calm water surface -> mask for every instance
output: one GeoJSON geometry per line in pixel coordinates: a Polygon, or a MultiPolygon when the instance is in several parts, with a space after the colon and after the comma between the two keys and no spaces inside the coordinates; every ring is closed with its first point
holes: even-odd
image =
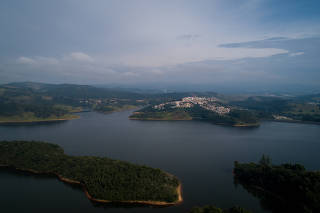
{"type": "Polygon", "coordinates": [[[87,155],[106,156],[111,158],[133,162],[163,169],[177,176],[182,182],[184,203],[178,206],[165,208],[97,206],[89,201],[81,190],[63,183],[54,178],[36,176],[0,170],[0,202],[1,212],[30,212],[34,213],[69,212],[93,212],[124,213],[149,212],[156,213],[173,212],[177,213],[188,212],[192,206],[199,205],[214,204],[223,208],[240,205],[256,213],[268,212],[261,208],[258,200],[248,193],[240,186],[234,186],[232,173],[233,163],[236,160],[243,162],[258,161],[262,154],[267,154],[272,158],[273,163],[292,162],[302,163],[309,169],[320,169],[320,126],[316,125],[268,122],[263,123],[259,128],[238,128],[214,125],[209,123],[193,121],[134,121],[126,119],[132,111],[128,111],[105,115],[92,112],[82,113],[80,119],[60,123],[40,125],[22,126],[0,126],[0,140],[41,140],[59,144],[70,155],[87,155]]]}

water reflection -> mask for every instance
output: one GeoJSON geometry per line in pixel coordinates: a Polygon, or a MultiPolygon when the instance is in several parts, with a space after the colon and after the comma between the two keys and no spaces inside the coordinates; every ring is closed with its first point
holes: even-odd
{"type": "Polygon", "coordinates": [[[286,212],[295,213],[301,213],[305,212],[303,208],[302,210],[297,203],[289,200],[286,200],[276,195],[261,188],[253,186],[250,185],[240,181],[235,178],[235,185],[239,184],[245,188],[250,194],[259,199],[261,207],[264,209],[273,213],[282,213],[286,212]]]}

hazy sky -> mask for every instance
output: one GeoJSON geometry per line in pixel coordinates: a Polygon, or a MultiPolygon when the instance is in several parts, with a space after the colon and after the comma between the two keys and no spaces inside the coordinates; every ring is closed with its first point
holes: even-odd
{"type": "Polygon", "coordinates": [[[130,85],[145,84],[246,85],[260,85],[299,84],[320,87],[320,0],[173,0],[39,0],[2,0],[0,8],[0,83],[19,81],[34,81],[56,83],[107,84],[126,84],[130,85]]]}

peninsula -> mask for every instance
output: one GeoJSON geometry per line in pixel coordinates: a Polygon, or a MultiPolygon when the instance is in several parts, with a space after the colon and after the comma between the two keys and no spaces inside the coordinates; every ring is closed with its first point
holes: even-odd
{"type": "Polygon", "coordinates": [[[259,163],[241,163],[235,162],[234,171],[234,180],[236,184],[240,184],[249,192],[260,199],[260,201],[264,207],[276,213],[284,212],[301,213],[318,212],[320,208],[320,171],[307,171],[301,164],[292,164],[272,165],[269,157],[263,156],[259,163]]]}
{"type": "Polygon", "coordinates": [[[57,145],[44,142],[10,141],[2,141],[0,144],[0,166],[38,174],[47,174],[57,176],[61,181],[82,186],[87,198],[95,202],[104,203],[114,203],[139,204],[161,206],[174,205],[182,202],[181,185],[179,181],[176,177],[161,170],[152,168],[145,166],[141,166],[122,161],[109,159],[104,157],[82,156],[78,157],[65,155],[63,149],[57,145]]]}
{"type": "Polygon", "coordinates": [[[71,120],[80,118],[80,116],[75,114],[67,114],[59,116],[54,116],[54,115],[44,118],[34,116],[33,113],[25,113],[24,115],[6,116],[8,117],[0,116],[0,125],[2,124],[6,125],[7,124],[19,124],[38,123],[42,123],[55,122],[71,120]]]}
{"type": "Polygon", "coordinates": [[[250,111],[227,105],[223,103],[218,99],[214,97],[201,97],[193,96],[191,97],[185,97],[178,101],[172,101],[159,104],[155,105],[151,105],[144,108],[133,113],[129,118],[133,120],[168,120],[166,121],[175,120],[199,120],[211,122],[216,124],[227,125],[238,127],[255,126],[259,126],[259,121],[257,117],[250,111]]]}

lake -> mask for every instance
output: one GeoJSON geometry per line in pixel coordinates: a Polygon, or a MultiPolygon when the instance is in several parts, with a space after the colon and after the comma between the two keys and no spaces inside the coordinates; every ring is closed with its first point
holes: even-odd
{"type": "Polygon", "coordinates": [[[11,172],[4,169],[0,169],[0,204],[2,212],[30,212],[34,213],[65,212],[92,212],[124,213],[149,212],[156,213],[173,212],[177,213],[188,212],[192,206],[211,204],[224,208],[238,205],[248,209],[255,213],[269,212],[261,207],[258,199],[247,192],[240,186],[234,186],[232,171],[234,161],[245,162],[253,161],[257,162],[263,154],[269,155],[274,163],[297,162],[305,165],[307,169],[320,170],[320,125],[271,122],[263,122],[259,128],[242,128],[221,126],[199,121],[145,121],[129,120],[128,117],[132,111],[125,111],[105,115],[93,112],[81,113],[80,119],[57,123],[21,126],[0,126],[0,140],[37,140],[55,143],[64,148],[66,154],[73,155],[85,155],[106,156],[112,158],[150,166],[162,169],[177,176],[183,184],[183,205],[163,208],[120,206],[98,206],[88,200],[82,190],[61,182],[54,178],[29,175],[19,172],[11,172]]]}

